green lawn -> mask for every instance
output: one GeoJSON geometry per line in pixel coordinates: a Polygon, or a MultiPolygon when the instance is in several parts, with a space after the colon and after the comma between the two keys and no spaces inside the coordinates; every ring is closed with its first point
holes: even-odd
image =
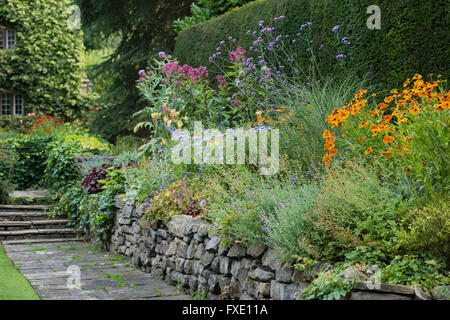
{"type": "Polygon", "coordinates": [[[16,270],[12,263],[7,257],[1,244],[0,245],[0,300],[39,300],[39,297],[32,288],[26,279],[22,275],[19,271],[16,270]]]}

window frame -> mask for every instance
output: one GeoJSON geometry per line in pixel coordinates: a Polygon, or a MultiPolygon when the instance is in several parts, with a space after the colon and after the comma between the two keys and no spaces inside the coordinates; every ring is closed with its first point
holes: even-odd
{"type": "Polygon", "coordinates": [[[5,90],[0,90],[0,117],[9,116],[22,116],[25,114],[24,107],[24,98],[23,94],[15,92],[13,92],[5,90]],[[3,110],[4,112],[3,103],[3,97],[5,96],[9,96],[9,113],[4,115],[3,110]],[[17,106],[16,104],[19,97],[21,104],[21,113],[17,113],[17,106]]]}
{"type": "Polygon", "coordinates": [[[0,33],[1,39],[0,46],[0,50],[12,50],[16,49],[17,45],[17,33],[15,28],[13,27],[8,26],[0,25],[0,33]],[[10,41],[9,36],[13,33],[14,35],[13,39],[13,43],[10,47],[10,41]]]}

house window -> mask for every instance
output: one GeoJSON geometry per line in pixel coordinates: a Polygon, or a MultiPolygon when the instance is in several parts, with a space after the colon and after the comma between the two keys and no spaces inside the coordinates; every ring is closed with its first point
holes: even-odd
{"type": "Polygon", "coordinates": [[[17,115],[22,115],[24,114],[23,103],[23,97],[20,95],[14,95],[14,114],[17,115]]]}
{"type": "Polygon", "coordinates": [[[0,49],[14,49],[16,46],[16,34],[15,30],[12,29],[0,28],[0,49]]]}
{"type": "Polygon", "coordinates": [[[19,94],[9,93],[2,93],[0,90],[1,111],[1,115],[3,116],[14,115],[23,115],[24,113],[24,103],[23,96],[19,94]]]}
{"type": "Polygon", "coordinates": [[[11,95],[9,94],[3,94],[2,97],[1,101],[2,111],[2,116],[6,116],[11,114],[11,95]]]}
{"type": "Polygon", "coordinates": [[[16,34],[15,30],[6,30],[6,38],[7,40],[6,49],[14,49],[16,45],[16,34]]]}

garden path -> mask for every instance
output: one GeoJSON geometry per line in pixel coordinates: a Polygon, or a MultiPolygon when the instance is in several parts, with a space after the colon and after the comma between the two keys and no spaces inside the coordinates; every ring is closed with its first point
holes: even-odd
{"type": "Polygon", "coordinates": [[[189,299],[186,295],[179,291],[176,287],[170,286],[163,281],[154,279],[151,275],[134,269],[121,257],[102,250],[89,243],[68,241],[64,242],[55,242],[15,244],[4,244],[5,252],[9,258],[30,283],[41,299],[46,300],[176,300],[189,299]],[[77,284],[77,270],[79,270],[81,288],[69,288],[77,284]]]}

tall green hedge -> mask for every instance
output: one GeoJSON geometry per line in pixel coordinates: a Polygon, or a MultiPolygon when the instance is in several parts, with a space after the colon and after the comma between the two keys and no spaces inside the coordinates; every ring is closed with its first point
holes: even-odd
{"type": "Polygon", "coordinates": [[[24,96],[25,108],[29,113],[33,110],[48,114],[54,114],[70,118],[74,118],[79,115],[83,99],[80,94],[81,78],[81,68],[80,61],[83,44],[80,30],[70,30],[67,25],[69,15],[68,8],[72,1],[68,0],[35,0],[31,1],[15,0],[0,0],[0,25],[12,27],[16,30],[16,49],[0,50],[0,88],[20,92],[24,96]]]}
{"type": "MultiPolygon", "coordinates": [[[[262,20],[269,22],[274,17],[282,15],[286,17],[276,31],[282,34],[296,34],[302,24],[311,21],[314,32],[314,38],[320,42],[324,42],[334,34],[330,31],[336,24],[341,26],[341,32],[353,40],[349,55],[353,61],[365,65],[365,69],[369,70],[378,84],[388,87],[398,86],[406,77],[416,73],[426,74],[439,73],[448,79],[450,60],[449,54],[450,32],[450,14],[447,0],[428,0],[422,1],[408,0],[275,0],[258,0],[211,20],[187,29],[178,35],[175,51],[175,55],[180,61],[194,66],[205,65],[212,71],[216,69],[208,61],[220,41],[230,36],[237,38],[240,44],[249,47],[253,38],[246,35],[247,30],[255,30],[258,22],[262,20]],[[371,5],[378,5],[381,10],[381,29],[369,30],[366,25],[368,17],[367,8],[371,5]]],[[[328,61],[322,61],[325,65],[328,61]]]]}

